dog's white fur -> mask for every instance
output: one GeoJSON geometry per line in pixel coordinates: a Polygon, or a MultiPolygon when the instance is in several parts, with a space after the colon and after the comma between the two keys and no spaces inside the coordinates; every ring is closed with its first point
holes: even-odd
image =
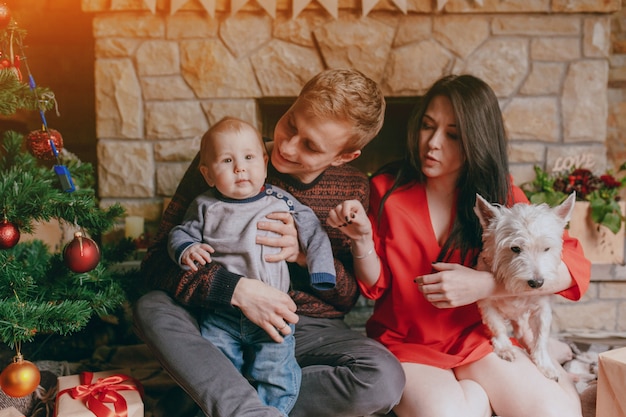
{"type": "Polygon", "coordinates": [[[515,357],[514,349],[508,334],[507,324],[510,323],[516,338],[528,352],[532,360],[547,378],[558,380],[558,373],[548,353],[548,345],[552,316],[550,295],[542,294],[533,295],[529,293],[556,279],[561,259],[563,231],[569,220],[575,203],[575,193],[572,193],[565,201],[552,209],[546,204],[535,205],[519,203],[509,208],[491,204],[478,194],[474,210],[479,219],[483,229],[483,248],[478,261],[491,270],[497,283],[501,283],[510,294],[526,293],[518,297],[487,298],[478,302],[483,321],[492,333],[492,343],[496,354],[505,360],[513,361],[515,357]]]}

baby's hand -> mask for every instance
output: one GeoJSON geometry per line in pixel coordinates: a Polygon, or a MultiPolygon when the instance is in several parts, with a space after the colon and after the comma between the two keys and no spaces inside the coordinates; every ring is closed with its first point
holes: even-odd
{"type": "Polygon", "coordinates": [[[183,253],[181,259],[181,263],[191,268],[191,270],[195,271],[199,270],[197,264],[204,265],[211,262],[211,258],[210,254],[215,251],[211,246],[205,243],[197,243],[188,247],[183,253]]]}
{"type": "Polygon", "coordinates": [[[347,200],[330,210],[327,221],[327,225],[337,228],[347,236],[352,239],[358,239],[372,234],[372,227],[366,212],[362,204],[357,200],[347,200]]]}

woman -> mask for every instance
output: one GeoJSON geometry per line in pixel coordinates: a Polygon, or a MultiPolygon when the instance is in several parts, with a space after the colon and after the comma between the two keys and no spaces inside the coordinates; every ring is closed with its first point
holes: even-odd
{"type": "MultiPolygon", "coordinates": [[[[351,240],[356,273],[363,295],[376,301],[373,314],[367,324],[368,335],[384,344],[401,362],[406,375],[406,385],[400,402],[393,410],[400,417],[491,416],[493,412],[502,417],[555,416],[581,416],[580,402],[573,383],[561,367],[558,382],[546,378],[520,349],[512,363],[501,359],[493,351],[487,329],[482,324],[476,301],[483,298],[508,296],[503,289],[497,286],[490,272],[473,270],[481,247],[481,227],[473,209],[477,192],[489,201],[508,205],[527,200],[521,190],[513,185],[508,170],[506,139],[502,117],[496,96],[486,83],[471,75],[443,77],[432,86],[412,116],[409,125],[407,157],[401,162],[385,167],[372,180],[369,215],[357,201],[347,201],[330,211],[329,225],[340,228],[351,240]]],[[[565,234],[559,281],[539,292],[556,293],[573,300],[579,299],[587,289],[590,277],[590,263],[585,258],[577,241],[565,234]]]]}

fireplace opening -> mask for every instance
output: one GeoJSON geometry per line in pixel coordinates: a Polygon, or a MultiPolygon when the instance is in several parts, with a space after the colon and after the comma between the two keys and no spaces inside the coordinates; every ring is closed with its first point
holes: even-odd
{"type": "MultiPolygon", "coordinates": [[[[385,120],[382,128],[378,135],[364,148],[361,156],[350,163],[368,175],[372,174],[378,169],[387,163],[404,157],[407,131],[407,122],[413,108],[419,101],[420,97],[386,97],[386,103],[385,120]]],[[[279,119],[288,109],[294,101],[295,97],[266,97],[258,99],[261,123],[261,131],[264,136],[272,139],[274,128],[279,119]]]]}

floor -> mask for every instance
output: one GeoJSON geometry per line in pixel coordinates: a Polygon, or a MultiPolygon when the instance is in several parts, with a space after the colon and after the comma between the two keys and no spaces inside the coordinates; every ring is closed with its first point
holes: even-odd
{"type": "MultiPolygon", "coordinates": [[[[145,390],[146,395],[144,399],[145,417],[193,417],[197,411],[195,405],[164,371],[148,349],[134,334],[127,323],[118,317],[114,319],[108,318],[94,320],[81,332],[72,336],[41,336],[33,343],[23,346],[22,351],[24,358],[36,364],[40,370],[42,378],[40,390],[25,398],[10,398],[0,391],[0,410],[13,405],[27,417],[52,417],[56,392],[56,376],[75,374],[86,371],[122,370],[141,382],[145,390]]],[[[586,410],[584,417],[595,417],[595,388],[599,353],[614,348],[626,346],[626,338],[610,336],[604,337],[595,337],[570,335],[559,341],[554,338],[556,355],[560,357],[565,369],[578,377],[577,388],[583,399],[583,406],[586,410]]],[[[6,347],[0,350],[0,362],[9,364],[15,353],[6,347]]]]}

